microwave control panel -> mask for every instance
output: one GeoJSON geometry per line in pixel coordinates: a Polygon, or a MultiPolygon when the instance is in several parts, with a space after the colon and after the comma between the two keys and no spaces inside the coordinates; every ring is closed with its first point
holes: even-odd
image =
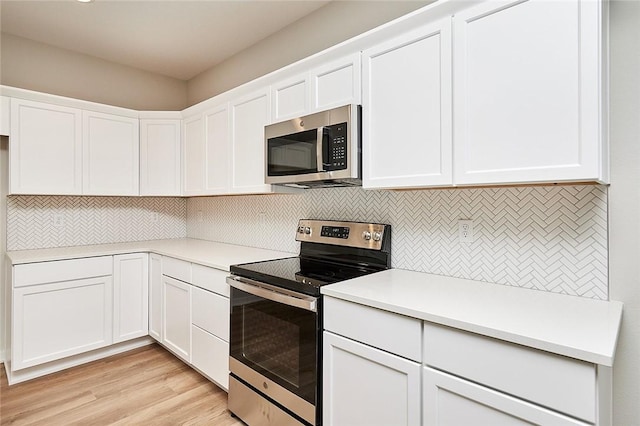
{"type": "Polygon", "coordinates": [[[347,122],[324,127],[323,141],[324,149],[323,169],[326,171],[342,170],[347,168],[347,158],[348,154],[347,141],[347,122]]]}

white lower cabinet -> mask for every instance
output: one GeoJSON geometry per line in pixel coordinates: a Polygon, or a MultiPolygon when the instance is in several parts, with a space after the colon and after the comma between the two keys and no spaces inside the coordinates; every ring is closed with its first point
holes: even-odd
{"type": "Polygon", "coordinates": [[[425,367],[423,374],[424,402],[423,410],[424,418],[424,424],[428,426],[445,425],[453,426],[480,425],[505,426],[530,425],[585,425],[589,424],[508,395],[474,383],[430,368],[425,367]]]}
{"type": "Polygon", "coordinates": [[[153,253],[149,255],[149,319],[148,324],[150,336],[160,343],[162,339],[162,256],[153,253]]]}
{"type": "Polygon", "coordinates": [[[112,259],[110,255],[103,257],[17,265],[13,267],[13,275],[11,331],[11,367],[13,371],[60,359],[110,345],[113,339],[113,300],[112,259]]]}
{"type": "Polygon", "coordinates": [[[191,362],[194,367],[225,390],[228,390],[229,372],[229,343],[202,329],[195,325],[191,325],[192,349],[192,353],[191,362]]]}
{"type": "Polygon", "coordinates": [[[337,335],[326,331],[322,334],[324,339],[323,356],[324,369],[323,378],[323,416],[325,424],[338,426],[375,425],[385,426],[390,425],[420,425],[420,387],[420,364],[337,335]]]}
{"type": "Polygon", "coordinates": [[[173,278],[163,275],[162,282],[163,308],[162,311],[162,326],[163,330],[162,343],[178,356],[188,362],[190,362],[190,351],[191,341],[190,337],[191,321],[191,310],[190,305],[191,299],[191,285],[173,278]]]}
{"type": "Polygon", "coordinates": [[[148,270],[148,253],[136,253],[132,254],[117,255],[113,256],[114,264],[113,272],[114,286],[114,305],[113,344],[139,337],[146,336],[148,332],[148,300],[149,277],[148,270]]]}

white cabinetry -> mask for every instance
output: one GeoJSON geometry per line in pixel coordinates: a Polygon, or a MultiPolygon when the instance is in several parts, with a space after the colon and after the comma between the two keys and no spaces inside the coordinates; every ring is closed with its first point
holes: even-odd
{"type": "Polygon", "coordinates": [[[181,196],[181,119],[140,119],[140,195],[173,196],[181,196]]]}
{"type": "Polygon", "coordinates": [[[323,419],[329,425],[421,425],[421,370],[420,361],[421,321],[325,296],[323,347],[323,419]]]}
{"type": "Polygon", "coordinates": [[[0,96],[0,135],[5,136],[10,136],[10,108],[11,110],[10,101],[10,97],[0,96]]]}
{"type": "Polygon", "coordinates": [[[163,275],[162,282],[163,305],[162,314],[162,322],[163,334],[162,343],[178,356],[188,362],[190,362],[190,351],[191,341],[190,337],[191,317],[191,285],[173,278],[163,275]]]}
{"type": "Polygon", "coordinates": [[[232,193],[259,193],[272,192],[271,185],[265,184],[265,155],[264,126],[270,122],[270,96],[268,87],[232,101],[230,105],[231,119],[232,163],[232,193]]]}
{"type": "Polygon", "coordinates": [[[272,108],[272,117],[274,122],[281,121],[348,104],[359,104],[361,99],[360,70],[360,57],[359,53],[328,62],[307,72],[283,80],[273,84],[271,88],[272,108]]]}
{"type": "Polygon", "coordinates": [[[451,18],[446,18],[401,35],[364,51],[362,55],[363,65],[363,187],[368,188],[391,188],[452,185],[451,62],[451,18]]]}
{"type": "Polygon", "coordinates": [[[82,193],[82,110],[44,103],[12,98],[11,103],[11,126],[12,132],[10,140],[10,194],[54,194],[77,195],[82,193]]]}
{"type": "Polygon", "coordinates": [[[89,111],[83,111],[83,195],[138,195],[139,191],[139,119],[89,111]]]}
{"type": "Polygon", "coordinates": [[[113,269],[114,301],[113,344],[135,338],[144,336],[148,334],[149,314],[148,316],[149,290],[148,254],[144,253],[117,255],[113,257],[114,265],[113,269]]]}
{"type": "Polygon", "coordinates": [[[149,256],[149,319],[148,323],[149,331],[149,335],[159,342],[162,340],[162,256],[152,253],[149,256]]]}
{"type": "Polygon", "coordinates": [[[608,181],[606,131],[603,119],[606,115],[606,104],[602,101],[605,85],[603,60],[607,57],[602,40],[605,2],[584,0],[551,1],[539,0],[486,2],[456,14],[454,28],[454,61],[455,183],[460,184],[481,184],[559,181],[608,181]]]}
{"type": "Polygon", "coordinates": [[[230,178],[230,167],[231,151],[229,135],[229,120],[228,103],[220,105],[204,112],[206,155],[206,159],[205,192],[209,195],[215,195],[224,194],[229,192],[230,178]]]}
{"type": "Polygon", "coordinates": [[[202,114],[198,114],[191,117],[185,118],[183,122],[183,182],[183,195],[187,196],[200,195],[204,195],[204,187],[206,168],[206,148],[204,134],[204,126],[202,114]]]}
{"type": "Polygon", "coordinates": [[[13,267],[13,273],[11,353],[11,369],[15,371],[107,346],[112,343],[113,331],[112,323],[113,312],[112,256],[18,265],[13,267]]]}

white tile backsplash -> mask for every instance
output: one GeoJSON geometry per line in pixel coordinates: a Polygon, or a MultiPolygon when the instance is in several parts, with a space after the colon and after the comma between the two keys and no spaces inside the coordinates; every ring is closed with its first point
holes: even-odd
{"type": "Polygon", "coordinates": [[[187,201],[187,233],[189,237],[292,252],[297,254],[298,248],[293,235],[299,218],[307,218],[380,222],[392,224],[392,267],[400,268],[599,299],[608,299],[607,256],[607,188],[602,186],[585,185],[581,186],[552,186],[412,191],[367,191],[360,188],[316,189],[293,195],[248,196],[192,198],[187,201]],[[458,239],[458,219],[473,219],[475,241],[461,244],[458,239]]]}
{"type": "Polygon", "coordinates": [[[186,237],[186,199],[178,198],[91,197],[69,196],[8,196],[7,201],[7,250],[16,250],[73,246],[82,245],[186,237]],[[62,220],[62,226],[56,226],[54,219],[62,220]]]}

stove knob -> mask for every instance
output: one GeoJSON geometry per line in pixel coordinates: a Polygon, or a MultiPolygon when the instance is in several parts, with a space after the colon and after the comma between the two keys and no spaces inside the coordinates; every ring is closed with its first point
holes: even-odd
{"type": "Polygon", "coordinates": [[[364,231],[362,235],[364,239],[364,240],[368,241],[371,240],[371,232],[367,231],[364,231]]]}
{"type": "Polygon", "coordinates": [[[373,232],[372,237],[374,241],[380,241],[382,237],[382,236],[381,232],[373,232]]]}
{"type": "Polygon", "coordinates": [[[304,233],[308,235],[312,234],[311,233],[311,228],[309,227],[305,227],[304,229],[304,233]]]}

